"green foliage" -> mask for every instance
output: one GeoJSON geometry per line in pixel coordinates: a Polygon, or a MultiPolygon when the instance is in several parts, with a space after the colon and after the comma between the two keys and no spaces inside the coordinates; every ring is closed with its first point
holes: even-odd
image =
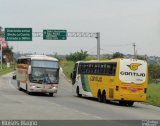
{"type": "Polygon", "coordinates": [[[160,90],[160,83],[156,84],[149,84],[148,86],[147,97],[147,101],[148,103],[153,105],[158,106],[160,107],[160,92],[159,94],[160,90]]]}
{"type": "Polygon", "coordinates": [[[114,53],[112,57],[113,59],[116,58],[123,58],[124,56],[125,55],[119,52],[115,52],[117,53],[114,53]]]}
{"type": "Polygon", "coordinates": [[[140,60],[145,60],[146,61],[147,60],[146,56],[142,56],[138,55],[135,57],[140,60]]]}
{"type": "Polygon", "coordinates": [[[3,64],[2,69],[0,67],[0,76],[5,74],[8,73],[9,73],[14,70],[14,65],[10,65],[12,66],[9,68],[7,68],[6,64],[3,64]]]}
{"type": "Polygon", "coordinates": [[[72,73],[74,65],[74,62],[72,61],[63,61],[63,64],[62,62],[61,66],[65,75],[69,80],[70,78],[70,74],[72,73]]]}
{"type": "MultiPolygon", "coordinates": [[[[3,61],[10,62],[13,60],[13,50],[12,52],[13,48],[14,47],[10,47],[8,46],[7,48],[3,48],[3,52],[2,52],[4,57],[5,54],[6,58],[7,59],[3,59],[3,61]]],[[[0,25],[0,37],[4,37],[4,32],[2,31],[3,29],[0,25]]]]}
{"type": "Polygon", "coordinates": [[[158,79],[160,78],[160,65],[156,64],[151,64],[148,66],[149,76],[149,81],[151,82],[155,81],[153,82],[158,83],[158,79]]]}
{"type": "Polygon", "coordinates": [[[2,31],[3,29],[0,25],[0,37],[4,37],[4,32],[2,31]]]}
{"type": "Polygon", "coordinates": [[[68,61],[73,61],[74,62],[82,60],[85,60],[87,56],[88,56],[87,51],[85,51],[81,50],[79,53],[78,51],[74,53],[70,53],[70,55],[67,55],[66,58],[68,61]]]}
{"type": "Polygon", "coordinates": [[[3,29],[0,25],[0,37],[4,37],[4,32],[2,31],[3,29]]]}
{"type": "Polygon", "coordinates": [[[3,55],[7,56],[6,57],[5,61],[3,58],[3,61],[9,62],[13,61],[13,50],[12,52],[13,48],[8,46],[8,47],[3,49],[3,55]]]}

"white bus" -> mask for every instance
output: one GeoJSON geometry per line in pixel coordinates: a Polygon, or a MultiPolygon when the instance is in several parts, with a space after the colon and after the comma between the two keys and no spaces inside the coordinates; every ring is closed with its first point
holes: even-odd
{"type": "Polygon", "coordinates": [[[27,55],[29,56],[25,56],[18,58],[17,63],[16,74],[17,86],[19,90],[23,89],[27,91],[28,95],[29,94],[32,92],[38,92],[49,93],[50,96],[53,96],[55,92],[56,94],[57,92],[59,80],[59,64],[57,59],[55,58],[44,55],[27,55]]]}

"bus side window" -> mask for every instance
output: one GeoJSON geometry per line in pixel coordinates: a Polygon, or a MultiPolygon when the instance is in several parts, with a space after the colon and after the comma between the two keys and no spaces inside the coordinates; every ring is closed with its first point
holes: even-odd
{"type": "Polygon", "coordinates": [[[76,78],[77,70],[77,62],[74,67],[72,78],[75,79],[76,78]]]}
{"type": "Polygon", "coordinates": [[[116,64],[113,64],[112,73],[113,76],[115,76],[116,72],[116,64]]]}
{"type": "Polygon", "coordinates": [[[81,74],[82,69],[82,65],[80,63],[78,69],[78,74],[81,74]]]}
{"type": "Polygon", "coordinates": [[[94,64],[92,62],[91,67],[91,72],[89,73],[93,74],[94,72],[94,64]]]}
{"type": "Polygon", "coordinates": [[[97,74],[100,74],[100,64],[98,62],[97,67],[97,74]]]}
{"type": "Polygon", "coordinates": [[[98,73],[97,72],[97,64],[95,64],[94,67],[94,74],[98,73]]]}
{"type": "Polygon", "coordinates": [[[85,74],[85,64],[82,64],[82,74],[85,74]]]}
{"type": "Polygon", "coordinates": [[[115,76],[115,75],[116,71],[115,73],[116,69],[116,64],[110,64],[109,73],[109,75],[114,76],[115,76]]]}
{"type": "Polygon", "coordinates": [[[75,72],[77,72],[77,64],[76,62],[74,69],[75,72]]]}
{"type": "Polygon", "coordinates": [[[106,69],[106,74],[109,75],[110,75],[110,64],[107,64],[106,69]]]}

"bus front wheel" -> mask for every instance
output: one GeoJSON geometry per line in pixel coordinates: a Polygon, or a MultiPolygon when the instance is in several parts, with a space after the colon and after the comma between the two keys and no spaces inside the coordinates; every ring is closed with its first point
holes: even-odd
{"type": "Polygon", "coordinates": [[[22,90],[20,86],[20,81],[17,81],[17,86],[19,91],[21,91],[22,90]]]}
{"type": "Polygon", "coordinates": [[[82,94],[79,93],[79,87],[77,87],[76,92],[78,97],[82,97],[82,94]]]}
{"type": "Polygon", "coordinates": [[[49,96],[53,97],[54,93],[49,93],[49,96]]]}
{"type": "Polygon", "coordinates": [[[29,92],[27,83],[26,85],[26,91],[28,95],[31,95],[31,92],[29,92]]]}

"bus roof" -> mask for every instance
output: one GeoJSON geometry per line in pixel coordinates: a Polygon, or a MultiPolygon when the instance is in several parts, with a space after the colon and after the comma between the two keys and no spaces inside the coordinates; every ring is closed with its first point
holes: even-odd
{"type": "Polygon", "coordinates": [[[142,61],[147,62],[144,60],[135,59],[123,58],[114,58],[116,59],[104,60],[96,60],[82,61],[78,61],[75,63],[100,63],[111,62],[109,63],[114,62],[119,62],[121,60],[129,60],[133,62],[134,61],[142,61]]]}
{"type": "Polygon", "coordinates": [[[27,56],[22,56],[17,59],[23,59],[30,58],[32,60],[47,60],[54,61],[58,61],[58,59],[56,58],[44,55],[25,55],[27,56]]]}

